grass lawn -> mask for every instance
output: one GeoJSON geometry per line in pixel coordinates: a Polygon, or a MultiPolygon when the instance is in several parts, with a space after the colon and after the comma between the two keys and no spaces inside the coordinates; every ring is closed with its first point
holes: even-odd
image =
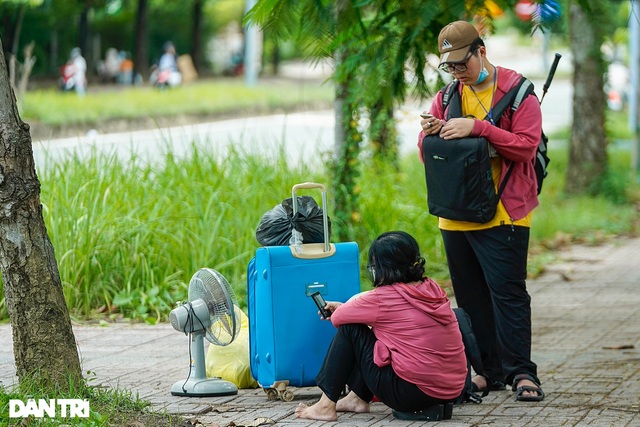
{"type": "Polygon", "coordinates": [[[31,125],[33,137],[54,137],[72,135],[94,128],[103,132],[124,131],[162,126],[167,124],[178,125],[227,117],[267,114],[286,111],[321,109],[331,108],[334,95],[331,84],[315,80],[300,80],[265,78],[252,87],[247,86],[242,79],[234,78],[201,80],[175,88],[161,90],[150,86],[135,87],[103,86],[89,90],[85,98],[73,93],[63,93],[55,89],[41,89],[28,92],[19,104],[22,120],[31,125]]]}

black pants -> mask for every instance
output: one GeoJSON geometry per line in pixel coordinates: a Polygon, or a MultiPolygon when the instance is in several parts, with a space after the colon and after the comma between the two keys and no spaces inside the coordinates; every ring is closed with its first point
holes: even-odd
{"type": "Polygon", "coordinates": [[[404,412],[421,410],[446,401],[428,396],[415,385],[404,380],[397,376],[390,365],[380,368],[373,361],[373,351],[376,337],[368,326],[360,324],[348,324],[339,327],[337,332],[330,346],[319,373],[316,378],[317,384],[330,400],[337,402],[346,384],[359,397],[366,402],[370,402],[374,395],[382,402],[393,409],[404,412]]]}
{"type": "Polygon", "coordinates": [[[451,231],[441,230],[449,267],[450,274],[457,304],[469,314],[482,356],[485,372],[489,377],[511,384],[515,375],[524,373],[532,375],[537,379],[537,367],[531,360],[531,310],[530,297],[526,289],[527,262],[529,239],[529,228],[506,225],[485,230],[473,231],[451,231]]]}

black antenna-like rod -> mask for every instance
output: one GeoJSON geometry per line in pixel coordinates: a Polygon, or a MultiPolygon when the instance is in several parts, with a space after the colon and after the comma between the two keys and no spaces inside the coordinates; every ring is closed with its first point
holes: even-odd
{"type": "Polygon", "coordinates": [[[552,81],[558,65],[559,61],[562,56],[561,54],[555,52],[555,56],[554,61],[551,67],[545,83],[543,87],[543,92],[542,97],[540,101],[541,104],[543,100],[552,81]]]}

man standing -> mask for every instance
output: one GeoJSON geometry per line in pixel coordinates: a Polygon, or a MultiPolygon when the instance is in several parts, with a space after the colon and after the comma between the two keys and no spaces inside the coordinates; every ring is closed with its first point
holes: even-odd
{"type": "MultiPolygon", "coordinates": [[[[497,189],[507,179],[494,217],[483,224],[439,217],[439,224],[446,252],[452,284],[457,302],[470,316],[484,363],[485,375],[476,375],[473,379],[475,391],[503,390],[510,383],[518,401],[541,401],[544,397],[537,374],[537,365],[531,361],[531,312],[530,297],[526,289],[527,258],[532,211],[538,205],[536,175],[533,167],[541,133],[541,110],[536,96],[527,96],[515,112],[506,111],[498,121],[493,113],[495,105],[508,91],[519,83],[521,75],[512,70],[495,66],[486,58],[487,50],[475,27],[466,21],[457,21],[444,26],[439,36],[440,68],[458,80],[456,96],[461,98],[462,117],[446,119],[449,106],[443,103],[443,90],[437,94],[428,115],[423,116],[418,146],[422,153],[422,141],[425,136],[438,135],[445,140],[469,137],[484,137],[495,151],[491,160],[492,178],[497,189]]],[[[453,187],[450,191],[465,191],[453,187]]]]}

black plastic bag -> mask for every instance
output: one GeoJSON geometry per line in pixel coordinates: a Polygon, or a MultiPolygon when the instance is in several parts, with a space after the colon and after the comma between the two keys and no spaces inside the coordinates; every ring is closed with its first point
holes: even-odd
{"type": "MultiPolygon", "coordinates": [[[[323,211],[312,197],[308,196],[301,196],[297,198],[298,210],[295,216],[293,214],[293,203],[292,198],[288,198],[264,214],[256,230],[256,238],[259,243],[264,246],[289,246],[293,229],[302,233],[303,243],[324,243],[323,216],[323,211]]],[[[331,224],[328,218],[329,236],[331,231],[331,224]]]]}

